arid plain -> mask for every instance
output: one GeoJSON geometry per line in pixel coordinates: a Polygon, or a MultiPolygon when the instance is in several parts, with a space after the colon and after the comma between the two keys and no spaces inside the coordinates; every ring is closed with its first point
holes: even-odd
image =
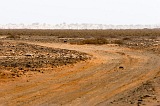
{"type": "Polygon", "coordinates": [[[160,106],[160,29],[155,29],[151,30],[147,29],[141,30],[0,30],[0,105],[5,106],[58,106],[62,105],[67,106],[138,106],[144,105],[149,106],[160,106]]]}

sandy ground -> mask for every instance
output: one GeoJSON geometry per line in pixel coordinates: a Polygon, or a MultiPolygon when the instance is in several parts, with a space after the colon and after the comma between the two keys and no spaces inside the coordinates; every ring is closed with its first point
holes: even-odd
{"type": "MultiPolygon", "coordinates": [[[[95,106],[93,105],[102,106],[140,106],[139,100],[133,103],[123,102],[119,101],[114,103],[113,101],[117,101],[120,97],[124,98],[124,97],[127,92],[131,93],[128,95],[132,96],[131,91],[139,87],[145,83],[149,80],[154,80],[153,78],[159,77],[157,73],[160,71],[160,57],[154,53],[148,52],[141,50],[134,50],[127,48],[114,45],[104,45],[100,46],[90,45],[75,45],[56,43],[37,43],[29,42],[27,43],[34,44],[49,47],[65,49],[74,50],[87,53],[93,56],[92,59],[84,62],[80,62],[73,65],[70,65],[57,68],[53,71],[50,71],[43,74],[36,74],[31,77],[27,78],[24,77],[15,79],[15,80],[0,84],[0,105],[3,106],[48,106],[46,105],[57,106],[61,105],[68,106],[95,106]]],[[[154,88],[157,93],[156,100],[148,102],[148,101],[144,102],[143,104],[150,106],[156,106],[160,105],[159,99],[160,95],[158,95],[159,91],[159,84],[154,88]]]]}

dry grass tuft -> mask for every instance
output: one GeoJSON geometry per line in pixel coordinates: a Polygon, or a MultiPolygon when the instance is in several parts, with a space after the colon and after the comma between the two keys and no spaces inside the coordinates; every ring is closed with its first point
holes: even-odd
{"type": "Polygon", "coordinates": [[[5,38],[15,39],[19,39],[21,37],[18,35],[9,35],[5,38]]]}
{"type": "Polygon", "coordinates": [[[86,39],[81,41],[80,44],[99,44],[97,45],[108,44],[109,43],[108,40],[107,40],[104,38],[95,38],[93,39],[86,39]]]}

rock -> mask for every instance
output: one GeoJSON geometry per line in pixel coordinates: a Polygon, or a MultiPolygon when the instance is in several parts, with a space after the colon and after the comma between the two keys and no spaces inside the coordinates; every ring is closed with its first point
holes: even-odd
{"type": "Polygon", "coordinates": [[[30,57],[34,55],[32,54],[27,54],[29,53],[25,54],[25,56],[30,57]]]}
{"type": "Polygon", "coordinates": [[[119,66],[119,69],[124,69],[124,67],[123,66],[119,66]]]}

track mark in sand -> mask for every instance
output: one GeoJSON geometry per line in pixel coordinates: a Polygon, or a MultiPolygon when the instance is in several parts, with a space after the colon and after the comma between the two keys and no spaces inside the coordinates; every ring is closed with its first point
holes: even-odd
{"type": "Polygon", "coordinates": [[[64,67],[64,69],[60,71],[56,71],[49,74],[45,74],[39,79],[32,79],[32,82],[25,83],[20,81],[17,85],[23,85],[18,88],[14,87],[5,91],[4,89],[2,93],[0,90],[0,102],[8,105],[49,105],[72,105],[76,106],[77,105],[81,106],[81,105],[85,106],[90,105],[102,105],[106,103],[116,95],[121,93],[127,90],[129,90],[137,86],[155,76],[155,74],[159,71],[160,61],[160,57],[150,53],[134,51],[130,49],[121,47],[100,46],[88,45],[76,45],[48,43],[30,43],[35,44],[43,46],[58,48],[64,49],[75,50],[93,55],[93,59],[86,62],[78,63],[71,67],[64,67]],[[6,98],[8,99],[1,99],[6,98]]]}

